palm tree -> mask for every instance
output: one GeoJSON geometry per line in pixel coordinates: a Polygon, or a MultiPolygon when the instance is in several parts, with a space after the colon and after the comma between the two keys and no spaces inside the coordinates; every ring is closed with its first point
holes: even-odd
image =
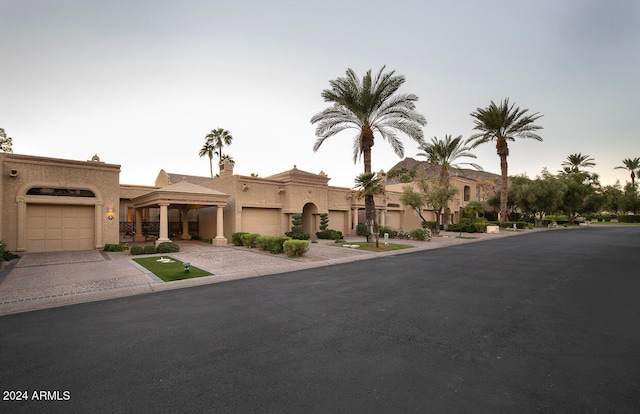
{"type": "Polygon", "coordinates": [[[529,138],[541,141],[543,140],[535,131],[543,128],[533,123],[542,116],[537,113],[526,115],[528,109],[522,109],[509,104],[509,99],[505,98],[498,106],[492,101],[487,108],[479,108],[470,114],[474,118],[475,130],[481,131],[469,137],[466,143],[472,142],[471,149],[485,143],[495,141],[498,155],[500,159],[501,173],[500,224],[504,225],[507,213],[508,189],[508,169],[507,158],[509,154],[508,141],[515,141],[515,138],[529,138]]]}
{"type": "Polygon", "coordinates": [[[463,157],[476,158],[475,154],[469,153],[470,147],[466,147],[462,141],[462,135],[454,138],[450,135],[445,135],[444,141],[434,137],[432,138],[431,143],[423,143],[420,148],[423,152],[418,153],[417,156],[422,156],[427,158],[428,164],[440,167],[440,177],[449,176],[449,168],[453,167],[458,168],[462,165],[468,165],[479,170],[483,169],[477,164],[469,162],[467,163],[453,163],[458,159],[463,157]]]}
{"type": "Polygon", "coordinates": [[[640,158],[636,158],[632,159],[628,158],[622,160],[623,165],[621,166],[616,167],[613,169],[625,169],[629,171],[630,171],[631,182],[633,187],[635,188],[635,181],[636,175],[634,171],[636,170],[640,170],[640,163],[640,158]]]}
{"type": "Polygon", "coordinates": [[[222,147],[226,145],[230,145],[233,139],[233,138],[229,131],[222,128],[218,128],[211,131],[205,138],[213,143],[214,148],[218,149],[217,154],[219,158],[219,162],[223,160],[222,147]]]}
{"type": "Polygon", "coordinates": [[[213,178],[212,159],[216,149],[213,142],[209,140],[207,140],[199,152],[199,156],[202,157],[206,155],[209,159],[210,163],[210,172],[211,178],[213,178]]]}
{"type": "MultiPolygon", "coordinates": [[[[405,81],[404,76],[394,76],[395,71],[384,73],[384,65],[374,78],[370,69],[360,80],[352,69],[347,69],[346,76],[329,81],[331,88],[323,90],[321,94],[325,101],[334,104],[310,118],[312,124],[317,124],[315,133],[318,138],[312,150],[317,151],[325,140],[347,129],[357,130],[353,143],[354,164],[360,155],[364,160],[364,173],[372,173],[371,152],[376,134],[388,142],[399,157],[404,157],[404,146],[397,136],[398,130],[419,143],[423,140],[422,126],[426,125],[426,118],[415,110],[415,103],[419,100],[415,94],[395,94],[405,81]]],[[[372,198],[365,197],[367,223],[375,223],[375,208],[372,198]]]]}
{"type": "Polygon", "coordinates": [[[588,168],[592,167],[596,165],[593,158],[588,155],[584,155],[580,153],[576,153],[568,155],[566,160],[561,163],[561,166],[565,168],[561,171],[570,172],[580,172],[580,168],[588,168]]]}
{"type": "Polygon", "coordinates": [[[8,137],[4,129],[0,127],[0,152],[11,153],[13,152],[12,146],[13,142],[11,137],[8,137]]]}
{"type": "Polygon", "coordinates": [[[375,217],[375,203],[374,196],[376,195],[385,194],[385,187],[381,180],[373,173],[369,172],[358,175],[355,180],[356,198],[360,199],[365,198],[365,214],[367,218],[367,226],[373,231],[369,231],[367,235],[367,243],[371,234],[375,234],[376,239],[376,243],[378,243],[378,231],[375,224],[375,220],[370,223],[368,217],[375,217]]]}

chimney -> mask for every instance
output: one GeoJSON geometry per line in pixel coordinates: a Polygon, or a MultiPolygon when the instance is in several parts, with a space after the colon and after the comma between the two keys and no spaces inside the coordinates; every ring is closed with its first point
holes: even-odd
{"type": "Polygon", "coordinates": [[[219,174],[221,178],[224,177],[229,177],[233,175],[233,170],[234,164],[230,161],[228,159],[224,159],[219,165],[219,174]]]}

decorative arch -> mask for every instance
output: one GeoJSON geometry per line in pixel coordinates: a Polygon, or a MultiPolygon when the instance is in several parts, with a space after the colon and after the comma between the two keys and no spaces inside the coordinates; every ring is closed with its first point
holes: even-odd
{"type": "Polygon", "coordinates": [[[302,231],[307,234],[314,235],[318,228],[318,224],[316,223],[318,215],[318,207],[313,203],[309,202],[304,205],[302,212],[302,231]]]}

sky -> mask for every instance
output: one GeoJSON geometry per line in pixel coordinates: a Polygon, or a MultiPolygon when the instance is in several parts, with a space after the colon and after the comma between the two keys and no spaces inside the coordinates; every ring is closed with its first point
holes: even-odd
{"type": "MultiPolygon", "coordinates": [[[[370,68],[375,74],[384,66],[407,79],[398,92],[418,95],[417,110],[426,117],[425,140],[448,135],[468,137],[474,133],[471,112],[507,98],[518,107],[543,115],[537,122],[543,142],[524,139],[510,143],[509,175],[526,174],[533,179],[545,167],[554,174],[570,153],[590,154],[603,185],[629,181],[629,172],[615,168],[626,158],[640,157],[640,4],[637,0],[443,1],[419,0],[323,0],[206,0],[167,1],[163,0],[0,0],[0,125],[12,139],[14,153],[77,160],[89,160],[95,153],[106,163],[121,165],[120,183],[153,185],[160,170],[178,174],[209,176],[209,160],[197,155],[211,129],[225,128],[233,135],[233,143],[222,151],[234,158],[236,174],[265,177],[294,168],[330,176],[330,185],[352,187],[356,176],[364,171],[362,162],[353,163],[353,129],[327,139],[316,153],[312,149],[317,138],[310,118],[330,105],[321,99],[321,92],[350,67],[361,77],[370,68]]],[[[374,171],[388,170],[401,160],[386,142],[377,136],[372,155],[374,171]]],[[[501,172],[494,144],[486,143],[473,151],[484,171],[501,172]]],[[[418,144],[404,136],[405,156],[420,159],[418,144]]]]}

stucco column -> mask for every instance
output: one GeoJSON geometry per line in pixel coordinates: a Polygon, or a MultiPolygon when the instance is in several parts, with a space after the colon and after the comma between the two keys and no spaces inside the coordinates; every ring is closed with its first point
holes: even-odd
{"type": "Polygon", "coordinates": [[[134,209],[135,219],[134,242],[143,242],[145,241],[145,237],[142,232],[142,222],[143,220],[142,215],[142,211],[139,207],[134,209]]]}
{"type": "Polygon", "coordinates": [[[181,210],[182,218],[182,232],[181,239],[185,240],[189,240],[191,239],[191,235],[189,233],[188,224],[188,212],[189,210],[190,209],[186,208],[181,210]]]}
{"type": "Polygon", "coordinates": [[[224,236],[224,231],[223,212],[224,214],[223,206],[216,206],[217,211],[216,224],[216,236],[212,243],[215,246],[223,246],[227,244],[227,240],[224,236]]]}
{"type": "Polygon", "coordinates": [[[387,211],[386,209],[382,209],[380,210],[381,218],[381,226],[386,226],[386,215],[387,211]]]}
{"type": "Polygon", "coordinates": [[[103,238],[103,222],[105,213],[104,208],[104,202],[101,200],[97,200],[95,207],[95,240],[94,239],[95,248],[99,249],[104,247],[103,238]]]}
{"type": "Polygon", "coordinates": [[[17,197],[16,201],[18,205],[17,212],[17,242],[16,251],[23,252],[21,251],[26,251],[26,234],[27,230],[26,225],[26,201],[24,197],[17,197]]]}
{"type": "Polygon", "coordinates": [[[160,211],[160,220],[159,233],[159,237],[156,242],[156,246],[157,245],[163,242],[168,242],[172,241],[168,237],[168,209],[169,203],[159,203],[160,211]]]}

